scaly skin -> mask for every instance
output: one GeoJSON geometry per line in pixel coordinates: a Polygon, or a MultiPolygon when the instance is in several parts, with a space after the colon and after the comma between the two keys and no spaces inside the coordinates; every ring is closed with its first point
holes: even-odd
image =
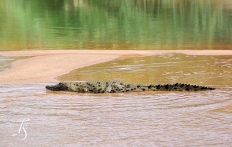
{"type": "Polygon", "coordinates": [[[210,90],[214,90],[214,88],[209,87],[201,86],[186,84],[179,84],[181,83],[172,84],[156,85],[152,84],[148,85],[134,84],[125,83],[120,81],[94,81],[92,82],[84,81],[82,82],[60,82],[59,84],[50,86],[46,86],[47,91],[48,90],[57,91],[72,91],[80,93],[111,93],[126,92],[130,92],[149,91],[199,91],[210,90]]]}

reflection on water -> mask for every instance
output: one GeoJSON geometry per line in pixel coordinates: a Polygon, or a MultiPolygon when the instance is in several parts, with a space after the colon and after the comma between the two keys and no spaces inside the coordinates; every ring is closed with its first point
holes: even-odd
{"type": "Polygon", "coordinates": [[[230,146],[232,143],[232,109],[231,90],[220,89],[212,91],[196,92],[162,92],[115,94],[101,94],[93,95],[64,92],[57,92],[57,93],[46,91],[44,87],[47,83],[39,84],[17,85],[0,85],[0,146],[8,147],[23,146],[105,146],[230,146]],[[32,121],[25,122],[27,135],[26,139],[21,141],[11,135],[18,132],[21,121],[28,118],[32,121]]]}
{"type": "Polygon", "coordinates": [[[230,146],[232,143],[232,103],[231,70],[232,60],[231,56],[190,56],[179,54],[168,54],[164,55],[145,57],[140,57],[120,59],[110,62],[80,69],[62,77],[59,79],[97,80],[101,79],[106,80],[117,76],[119,80],[136,83],[165,83],[178,81],[188,83],[193,83],[216,87],[217,90],[197,92],[151,92],[108,94],[78,94],[74,92],[58,92],[46,91],[45,86],[55,83],[23,84],[0,84],[0,146],[8,147],[23,146],[113,146],[230,146]],[[30,119],[30,121],[24,122],[27,127],[19,133],[20,125],[25,119],[30,119]],[[27,134],[26,139],[22,141],[18,139],[25,137],[25,131],[27,134]],[[11,136],[16,133],[20,135],[16,136],[11,136]]]}
{"type": "Polygon", "coordinates": [[[145,1],[139,0],[56,0],[35,0],[31,1],[25,0],[1,0],[0,5],[0,50],[40,49],[109,49],[231,49],[232,41],[232,27],[231,23],[232,9],[232,1],[228,0],[167,0],[149,0],[145,1]]]}
{"type": "Polygon", "coordinates": [[[147,84],[152,83],[156,84],[173,83],[187,83],[201,85],[210,86],[214,86],[218,87],[232,85],[232,56],[195,56],[180,54],[168,54],[164,55],[141,57],[134,57],[118,59],[113,61],[108,62],[87,67],[78,69],[71,72],[58,78],[60,80],[79,80],[81,81],[86,80],[91,81],[96,80],[119,80],[132,83],[138,83],[147,84]]]}

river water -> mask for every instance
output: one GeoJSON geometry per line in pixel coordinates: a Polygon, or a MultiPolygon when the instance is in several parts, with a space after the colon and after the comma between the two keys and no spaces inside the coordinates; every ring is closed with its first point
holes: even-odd
{"type": "Polygon", "coordinates": [[[141,49],[139,50],[149,49],[232,49],[232,23],[231,19],[232,13],[232,0],[145,0],[59,0],[35,0],[31,1],[27,0],[1,0],[0,5],[0,50],[51,49],[125,49],[141,49]]]}
{"type": "MultiPolygon", "coordinates": [[[[135,65],[143,65],[143,73],[155,75],[157,69],[161,73],[160,77],[155,76],[156,82],[152,76],[145,78],[141,73],[136,76],[132,75],[126,81],[135,80],[134,83],[146,83],[150,82],[154,83],[181,82],[211,86],[217,88],[216,90],[199,92],[152,92],[109,94],[78,94],[70,92],[56,92],[46,91],[45,86],[54,83],[20,84],[0,84],[0,146],[9,147],[20,146],[24,147],[31,146],[119,146],[230,146],[232,143],[232,109],[231,64],[232,66],[231,56],[191,56],[175,54],[157,56],[125,58],[119,59],[106,63],[79,69],[78,77],[81,81],[87,70],[91,74],[101,73],[94,76],[95,80],[100,78],[99,75],[103,72],[109,76],[102,76],[103,81],[110,77],[117,75],[117,70],[121,70],[122,76],[118,75],[118,80],[124,80],[124,77],[127,72],[142,72],[135,65]],[[109,64],[116,71],[107,70],[109,64]],[[170,67],[174,66],[180,71],[178,73],[170,67]],[[147,69],[156,69],[151,72],[147,69]],[[182,68],[178,69],[181,63],[182,68]],[[173,72],[170,76],[169,72],[173,72]]],[[[70,76],[66,75],[60,78],[60,80],[71,80],[77,71],[73,71],[70,76]]]]}

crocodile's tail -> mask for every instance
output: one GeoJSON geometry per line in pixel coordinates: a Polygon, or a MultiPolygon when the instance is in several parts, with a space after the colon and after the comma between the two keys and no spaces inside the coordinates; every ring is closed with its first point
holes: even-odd
{"type": "Polygon", "coordinates": [[[179,83],[175,83],[177,84],[172,84],[156,85],[148,85],[148,89],[154,91],[198,91],[211,90],[215,90],[215,88],[202,86],[195,85],[185,84],[179,83]]]}

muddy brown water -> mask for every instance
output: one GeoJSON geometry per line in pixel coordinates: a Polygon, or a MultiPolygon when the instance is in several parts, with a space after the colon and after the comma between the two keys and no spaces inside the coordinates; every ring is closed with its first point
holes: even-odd
{"type": "Polygon", "coordinates": [[[167,55],[162,55],[142,57],[129,57],[121,58],[113,61],[78,69],[73,71],[68,74],[58,77],[58,80],[64,81],[67,80],[87,80],[92,81],[97,79],[106,80],[119,80],[132,83],[139,83],[146,84],[153,83],[157,84],[164,83],[177,83],[175,82],[193,84],[220,87],[224,85],[232,85],[232,56],[198,56],[179,54],[165,54],[167,55]]]}
{"type": "Polygon", "coordinates": [[[217,89],[212,91],[194,92],[152,92],[130,93],[108,94],[78,94],[70,92],[53,92],[44,90],[45,85],[54,83],[22,84],[0,84],[0,146],[8,147],[21,146],[96,146],[230,146],[232,143],[232,89],[231,76],[232,56],[191,56],[179,54],[169,54],[157,56],[122,58],[109,62],[88,67],[76,70],[67,75],[59,77],[60,80],[95,80],[100,79],[104,80],[113,79],[136,83],[170,83],[181,82],[216,87],[217,89]],[[19,133],[20,125],[22,131],[19,133]]]}

